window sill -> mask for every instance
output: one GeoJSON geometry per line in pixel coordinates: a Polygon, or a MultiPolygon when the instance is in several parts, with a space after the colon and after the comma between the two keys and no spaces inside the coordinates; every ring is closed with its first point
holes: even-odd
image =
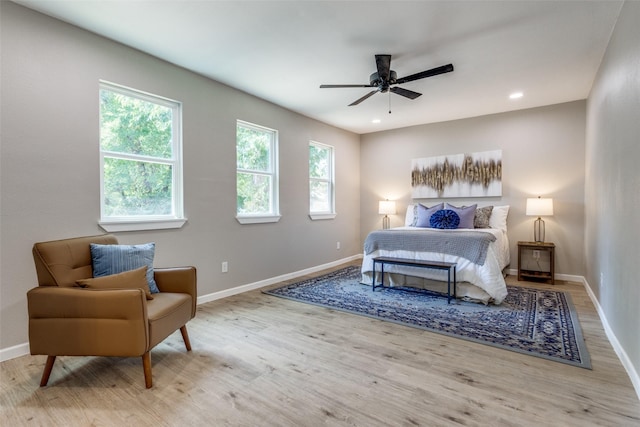
{"type": "Polygon", "coordinates": [[[246,224],[267,223],[274,223],[279,221],[282,215],[270,215],[268,216],[236,216],[237,221],[241,224],[246,224]]]}
{"type": "Polygon", "coordinates": [[[97,224],[107,232],[145,231],[143,230],[177,229],[181,228],[187,221],[186,217],[181,219],[144,220],[132,221],[101,221],[97,224]]]}
{"type": "Polygon", "coordinates": [[[316,214],[310,213],[309,216],[311,220],[330,220],[335,219],[336,215],[338,214],[334,213],[316,214]]]}

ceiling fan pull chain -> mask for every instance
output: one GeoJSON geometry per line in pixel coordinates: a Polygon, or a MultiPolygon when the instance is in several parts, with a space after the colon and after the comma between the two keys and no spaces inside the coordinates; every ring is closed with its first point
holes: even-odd
{"type": "Polygon", "coordinates": [[[391,114],[391,93],[389,90],[388,94],[389,92],[389,100],[388,98],[389,106],[389,114],[391,114]]]}

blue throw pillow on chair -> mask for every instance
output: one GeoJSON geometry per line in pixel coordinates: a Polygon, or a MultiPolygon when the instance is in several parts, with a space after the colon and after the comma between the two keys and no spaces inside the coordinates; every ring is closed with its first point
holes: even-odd
{"type": "Polygon", "coordinates": [[[149,287],[150,293],[158,293],[159,290],[154,279],[153,262],[155,251],[155,243],[150,243],[135,245],[110,245],[90,244],[90,248],[92,260],[93,277],[101,277],[120,273],[136,269],[145,266],[147,267],[146,277],[149,287]]]}

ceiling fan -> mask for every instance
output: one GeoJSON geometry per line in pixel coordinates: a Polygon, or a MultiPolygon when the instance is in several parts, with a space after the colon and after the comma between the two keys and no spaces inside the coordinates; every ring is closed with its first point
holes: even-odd
{"type": "Polygon", "coordinates": [[[377,71],[370,75],[370,83],[363,85],[352,84],[340,85],[330,85],[326,84],[320,85],[320,88],[361,88],[372,87],[377,88],[348,105],[354,106],[359,104],[366,99],[379,92],[383,93],[390,92],[403,96],[410,99],[414,99],[422,95],[416,92],[392,85],[402,84],[420,79],[454,71],[454,68],[452,64],[445,65],[397,79],[396,71],[390,70],[391,55],[376,54],[375,56],[377,71]]]}

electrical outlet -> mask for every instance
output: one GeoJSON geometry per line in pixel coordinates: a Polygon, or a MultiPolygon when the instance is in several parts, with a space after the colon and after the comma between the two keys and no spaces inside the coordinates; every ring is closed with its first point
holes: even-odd
{"type": "Polygon", "coordinates": [[[221,265],[221,269],[222,273],[227,273],[228,271],[228,263],[227,261],[223,261],[221,265]]]}
{"type": "Polygon", "coordinates": [[[338,241],[336,244],[336,249],[339,250],[341,249],[341,243],[338,241]]]}
{"type": "Polygon", "coordinates": [[[539,260],[540,258],[540,251],[538,250],[534,250],[532,251],[533,257],[534,259],[539,260]]]}

